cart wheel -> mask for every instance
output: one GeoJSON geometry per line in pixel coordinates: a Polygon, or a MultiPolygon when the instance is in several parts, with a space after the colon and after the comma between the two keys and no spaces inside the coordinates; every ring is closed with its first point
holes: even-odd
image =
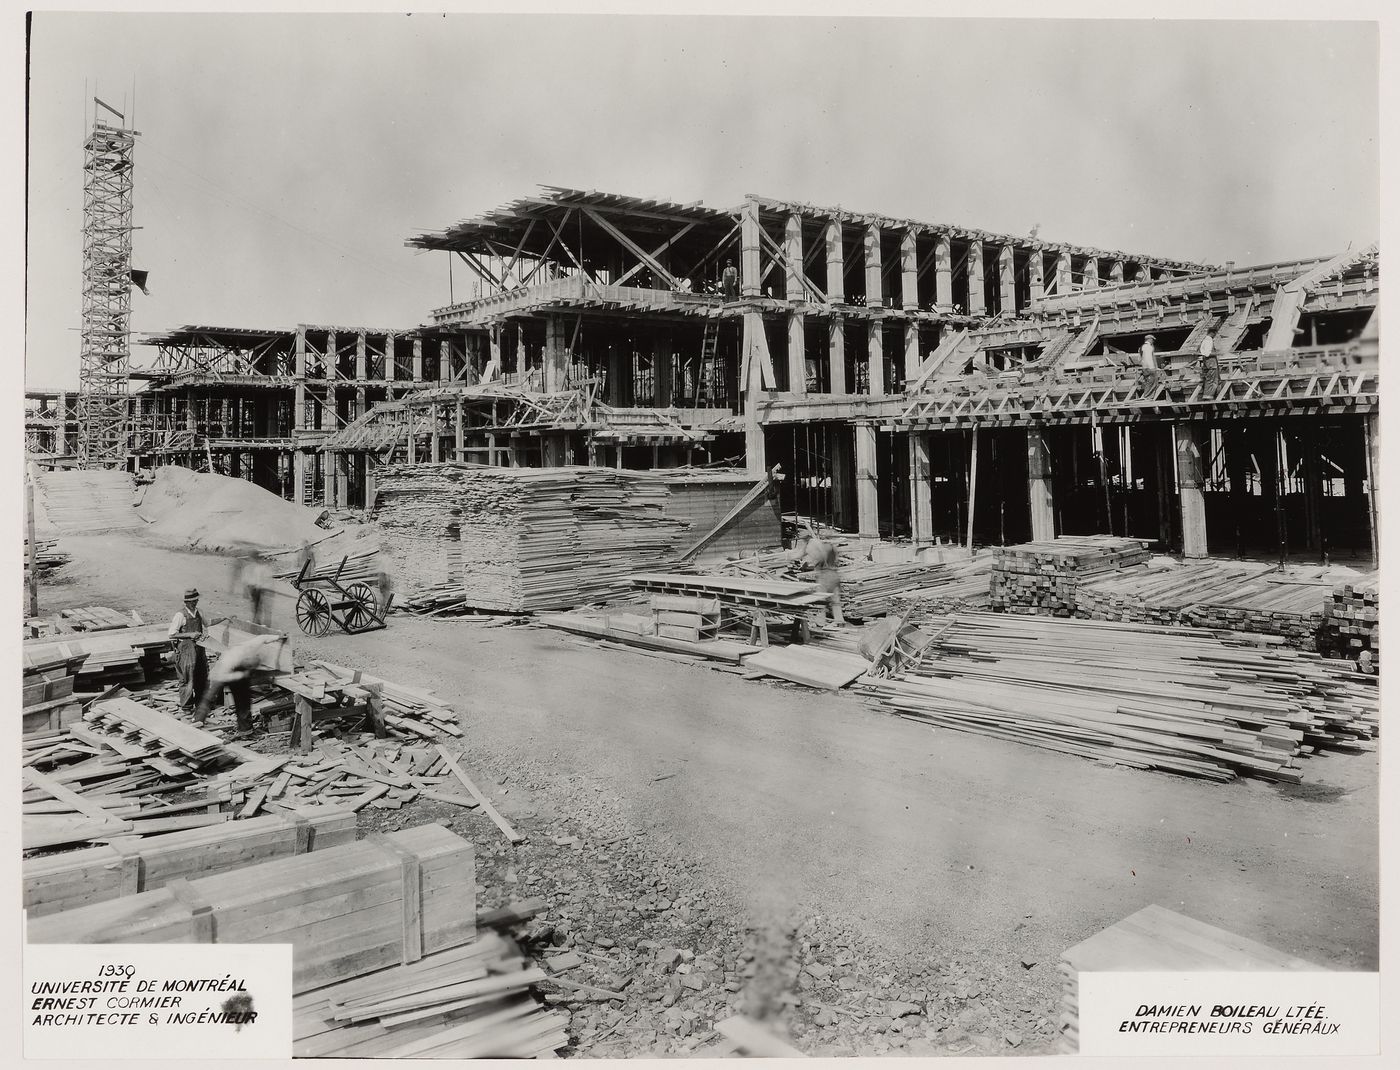
{"type": "Polygon", "coordinates": [[[352,604],[346,607],[344,622],[346,630],[352,632],[361,630],[375,623],[377,616],[377,596],[375,590],[365,582],[354,582],[345,589],[346,600],[352,604]]]}
{"type": "Polygon", "coordinates": [[[329,632],[332,621],[332,617],[329,603],[324,594],[316,589],[305,589],[299,596],[296,606],[296,618],[299,626],[306,634],[316,637],[322,637],[329,632]]]}

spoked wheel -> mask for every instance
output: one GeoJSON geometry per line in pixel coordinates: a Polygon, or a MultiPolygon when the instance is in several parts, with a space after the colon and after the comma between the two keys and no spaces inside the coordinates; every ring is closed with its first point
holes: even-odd
{"type": "Polygon", "coordinates": [[[303,632],[314,637],[321,637],[327,634],[331,627],[332,617],[329,601],[321,591],[312,588],[301,591],[296,604],[296,619],[303,632]]]}
{"type": "Polygon", "coordinates": [[[354,582],[345,589],[346,601],[351,604],[345,608],[344,625],[347,631],[359,631],[375,623],[378,599],[375,590],[365,582],[354,582]]]}

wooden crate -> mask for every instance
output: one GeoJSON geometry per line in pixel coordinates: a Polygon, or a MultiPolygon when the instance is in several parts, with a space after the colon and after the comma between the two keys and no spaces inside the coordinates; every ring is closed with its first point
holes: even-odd
{"type": "Polygon", "coordinates": [[[275,815],[156,836],[129,843],[119,839],[109,845],[26,860],[23,864],[23,904],[31,918],[162,888],[171,880],[220,874],[273,859],[353,843],[357,834],[357,815],[345,809],[326,807],[299,820],[275,815]]]}
{"type": "Polygon", "coordinates": [[[27,926],[30,943],[290,943],[294,948],[293,991],[304,991],[467,942],[475,935],[475,871],[472,845],[439,824],[431,824],[189,881],[174,881],[160,889],[38,917],[27,926]]]}

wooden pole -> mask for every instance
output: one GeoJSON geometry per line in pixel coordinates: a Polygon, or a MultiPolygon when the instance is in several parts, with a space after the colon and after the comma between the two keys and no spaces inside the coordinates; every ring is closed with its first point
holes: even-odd
{"type": "Polygon", "coordinates": [[[1375,480],[1379,465],[1379,451],[1380,439],[1376,413],[1369,413],[1364,418],[1366,470],[1369,506],[1368,511],[1373,562],[1379,567],[1380,548],[1379,543],[1379,502],[1375,480]]]}
{"type": "Polygon", "coordinates": [[[29,578],[28,579],[28,616],[33,617],[38,616],[38,577],[34,493],[33,477],[26,482],[26,498],[29,578]]]}
{"type": "Polygon", "coordinates": [[[979,437],[979,428],[975,425],[972,430],[971,441],[971,455],[969,469],[969,483],[966,545],[969,552],[972,550],[975,507],[979,437]]]}

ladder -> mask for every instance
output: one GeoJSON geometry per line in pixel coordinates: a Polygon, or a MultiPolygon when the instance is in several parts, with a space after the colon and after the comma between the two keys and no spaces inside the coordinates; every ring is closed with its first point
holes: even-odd
{"type": "Polygon", "coordinates": [[[715,391],[714,378],[718,340],[719,322],[718,318],[709,318],[706,323],[703,336],[701,353],[697,372],[695,388],[695,408],[707,407],[713,399],[715,391]]]}

